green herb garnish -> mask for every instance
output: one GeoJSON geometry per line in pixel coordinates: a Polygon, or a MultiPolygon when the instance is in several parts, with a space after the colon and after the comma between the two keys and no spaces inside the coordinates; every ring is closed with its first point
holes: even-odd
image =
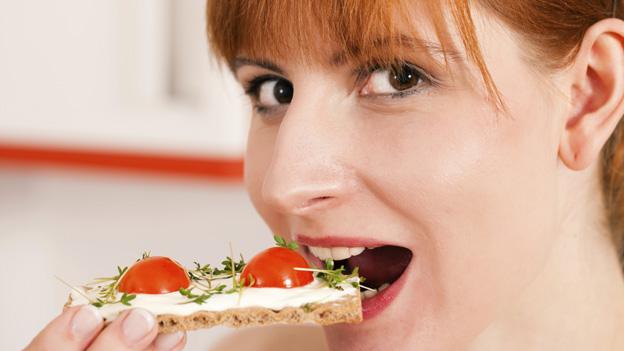
{"type": "MultiPolygon", "coordinates": [[[[205,303],[207,299],[216,294],[227,294],[238,293],[242,295],[242,291],[245,285],[245,279],[238,279],[246,264],[242,254],[237,262],[233,259],[233,253],[221,262],[221,268],[213,267],[209,264],[202,265],[194,261],[195,269],[188,272],[190,279],[202,293],[197,295],[191,291],[193,289],[179,289],[180,294],[190,299],[186,303],[196,303],[201,304],[205,303]],[[222,280],[224,279],[232,279],[232,287],[228,289],[225,284],[220,284],[213,288],[213,280],[222,280]]],[[[253,286],[253,278],[251,276],[253,286]]]]}
{"type": "MultiPolygon", "coordinates": [[[[95,301],[89,301],[92,305],[99,308],[107,304],[111,304],[120,303],[127,306],[131,306],[130,302],[136,298],[136,295],[132,294],[123,293],[119,299],[116,299],[118,291],[118,287],[123,276],[128,271],[128,267],[123,267],[117,266],[117,276],[97,278],[87,286],[94,286],[97,291],[97,297],[95,301]]],[[[136,262],[143,260],[150,257],[151,253],[149,250],[142,253],[141,258],[137,259],[136,262]]]]}
{"type": "Polygon", "coordinates": [[[91,302],[91,306],[92,305],[99,308],[105,305],[106,304],[112,304],[119,303],[123,304],[127,306],[131,306],[130,301],[134,300],[137,296],[135,294],[131,294],[123,293],[119,300],[104,300],[100,298],[96,298],[98,299],[94,302],[91,302]]]}
{"type": "Polygon", "coordinates": [[[122,297],[120,298],[119,302],[127,306],[130,306],[130,301],[134,300],[136,297],[136,295],[132,294],[123,293],[122,297]]]}
{"type": "Polygon", "coordinates": [[[143,251],[141,258],[136,260],[136,262],[138,262],[145,259],[150,257],[151,255],[151,251],[145,251],[144,253],[143,251]]]}
{"type": "Polygon", "coordinates": [[[100,283],[109,282],[109,283],[103,286],[98,286],[94,287],[98,292],[98,297],[94,300],[78,289],[58,277],[55,277],[60,281],[82,296],[92,305],[98,308],[100,308],[107,304],[121,303],[127,306],[131,306],[130,302],[136,298],[136,295],[132,294],[123,293],[119,300],[115,299],[118,284],[121,277],[127,271],[127,267],[122,268],[117,266],[118,272],[118,276],[107,278],[97,278],[95,281],[87,285],[95,285],[100,283]]]}
{"type": "Polygon", "coordinates": [[[106,283],[105,285],[98,287],[98,297],[97,299],[98,303],[93,303],[94,306],[99,307],[103,306],[105,304],[110,304],[120,302],[115,299],[117,294],[118,288],[121,278],[127,271],[129,267],[121,267],[117,266],[118,274],[112,277],[108,277],[96,278],[91,285],[106,283]]]}
{"type": "Polygon", "coordinates": [[[181,288],[179,291],[180,294],[188,298],[190,300],[184,303],[185,304],[190,303],[194,303],[201,304],[205,303],[207,299],[216,294],[222,294],[227,285],[221,284],[216,287],[211,289],[205,290],[202,289],[202,294],[195,294],[192,292],[193,288],[187,289],[181,288]]]}
{"type": "Polygon", "coordinates": [[[206,282],[209,289],[212,288],[212,280],[217,279],[228,279],[233,277],[232,271],[236,274],[242,273],[243,268],[246,264],[242,255],[240,255],[240,259],[237,263],[230,256],[221,262],[222,266],[221,268],[213,267],[209,264],[202,265],[194,261],[195,269],[191,270],[188,272],[190,280],[196,282],[200,283],[206,282]]]}
{"type": "Polygon", "coordinates": [[[299,249],[298,248],[298,244],[294,242],[287,243],[285,239],[282,237],[278,235],[274,235],[273,237],[277,246],[280,247],[287,248],[293,250],[299,249]]]}
{"type": "Polygon", "coordinates": [[[316,307],[316,304],[312,303],[306,303],[300,307],[305,311],[303,312],[309,313],[313,311],[316,307]]]}
{"type": "Polygon", "coordinates": [[[310,268],[294,268],[294,270],[315,272],[317,278],[318,278],[324,281],[328,287],[339,290],[343,290],[342,284],[349,284],[355,288],[361,288],[367,290],[376,290],[360,284],[366,279],[363,277],[359,276],[359,268],[357,267],[349,274],[345,274],[345,269],[343,265],[337,268],[334,267],[334,262],[331,258],[324,261],[324,269],[310,268]],[[354,278],[358,278],[356,281],[350,281],[354,278]]]}
{"type": "Polygon", "coordinates": [[[238,273],[242,273],[243,268],[246,264],[242,255],[240,255],[240,259],[237,263],[231,256],[227,258],[221,262],[223,268],[219,269],[215,269],[214,272],[215,275],[223,275],[225,274],[231,277],[238,273]]]}

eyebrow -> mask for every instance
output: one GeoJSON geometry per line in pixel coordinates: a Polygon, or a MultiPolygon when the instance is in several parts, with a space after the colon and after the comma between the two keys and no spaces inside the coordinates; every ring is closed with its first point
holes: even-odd
{"type": "MultiPolygon", "coordinates": [[[[373,41],[373,46],[382,47],[390,46],[390,42],[394,41],[399,43],[406,48],[417,50],[423,50],[432,55],[444,55],[450,61],[460,61],[464,59],[464,55],[457,51],[444,47],[438,43],[404,35],[400,35],[389,38],[384,38],[373,41]]],[[[251,65],[261,67],[283,75],[285,71],[273,62],[267,59],[254,59],[240,56],[235,58],[232,66],[234,72],[246,65],[251,65]]],[[[340,67],[346,63],[346,53],[342,52],[331,55],[330,64],[335,67],[340,67]]],[[[357,54],[362,51],[358,46],[351,46],[350,51],[357,54]]]]}
{"type": "MultiPolygon", "coordinates": [[[[428,53],[433,56],[439,56],[441,55],[446,56],[449,61],[460,61],[464,59],[464,55],[456,50],[446,48],[439,44],[438,43],[404,35],[398,35],[387,38],[381,38],[373,41],[373,46],[380,48],[389,47],[391,42],[397,43],[401,46],[409,49],[426,51],[428,53]]],[[[332,65],[339,66],[346,62],[346,53],[336,53],[332,58],[332,65]]],[[[349,50],[357,55],[362,49],[353,45],[349,50]]]]}
{"type": "Polygon", "coordinates": [[[236,71],[243,66],[250,65],[261,67],[275,72],[279,74],[284,74],[284,70],[282,69],[276,64],[269,60],[265,59],[254,59],[243,57],[235,57],[233,65],[234,71],[236,71]]]}

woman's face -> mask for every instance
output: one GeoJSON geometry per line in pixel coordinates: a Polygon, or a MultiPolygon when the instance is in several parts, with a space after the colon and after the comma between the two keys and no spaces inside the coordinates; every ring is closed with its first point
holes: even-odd
{"type": "MultiPolygon", "coordinates": [[[[335,248],[333,255],[340,255],[341,248],[392,246],[402,247],[361,257],[370,274],[393,283],[384,292],[364,301],[365,321],[360,324],[327,327],[329,343],[342,350],[413,349],[435,350],[465,345],[497,317],[501,310],[521,293],[541,269],[555,240],[559,127],[562,103],[546,92],[542,77],[531,69],[512,35],[501,25],[476,13],[477,32],[485,61],[506,104],[506,112],[498,111],[483,86],[478,68],[466,61],[464,51],[449,55],[448,69],[444,69],[444,56],[429,57],[422,49],[407,45],[399,58],[405,62],[392,71],[330,63],[341,48],[326,46],[327,61],[303,65],[300,60],[280,60],[269,57],[246,57],[237,62],[237,78],[247,89],[255,106],[249,136],[245,167],[246,183],[252,202],[273,232],[300,243],[303,254],[318,265],[310,246],[319,257],[329,254],[323,248],[335,248]],[[408,264],[399,279],[385,277],[390,269],[401,270],[408,264]]],[[[418,23],[422,38],[439,45],[431,23],[418,23]]]]}

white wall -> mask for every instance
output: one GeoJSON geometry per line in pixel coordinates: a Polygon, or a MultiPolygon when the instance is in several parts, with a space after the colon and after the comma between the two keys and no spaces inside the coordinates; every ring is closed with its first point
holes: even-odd
{"type": "Polygon", "coordinates": [[[51,1],[24,0],[20,1],[0,1],[0,141],[9,141],[117,149],[128,149],[145,151],[240,156],[244,147],[247,109],[242,92],[227,70],[220,71],[209,55],[204,27],[204,0],[65,0],[51,1]]]}
{"type": "MultiPolygon", "coordinates": [[[[189,265],[195,260],[217,264],[229,253],[229,243],[246,257],[272,244],[271,235],[251,206],[243,189],[238,185],[221,185],[170,178],[151,178],[114,174],[105,175],[85,172],[0,167],[0,280],[2,284],[0,291],[0,350],[19,350],[50,320],[59,312],[67,297],[68,289],[54,278],[55,275],[75,284],[84,283],[97,276],[106,276],[115,272],[115,266],[131,264],[143,251],[150,250],[155,255],[167,255],[189,265]]],[[[188,350],[206,350],[220,338],[233,331],[223,327],[190,333],[188,350]]]]}

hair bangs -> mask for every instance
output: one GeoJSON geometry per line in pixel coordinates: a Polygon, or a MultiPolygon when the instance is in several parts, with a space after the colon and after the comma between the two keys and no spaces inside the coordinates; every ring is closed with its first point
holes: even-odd
{"type": "MultiPolygon", "coordinates": [[[[234,0],[220,1],[209,1],[208,16],[208,33],[214,50],[218,56],[231,64],[238,55],[243,54],[256,58],[272,58],[324,63],[329,60],[366,61],[372,58],[388,63],[395,59],[404,37],[393,24],[399,20],[408,25],[412,23],[406,19],[411,7],[407,0],[367,1],[354,0],[334,1],[253,0],[234,0]],[[333,56],[328,54],[329,45],[340,52],[333,56]]],[[[419,36],[415,27],[407,28],[409,36],[419,36]]]]}
{"type": "MultiPolygon", "coordinates": [[[[450,38],[449,27],[443,10],[447,9],[459,32],[467,57],[476,63],[488,93],[494,97],[495,105],[504,107],[482,58],[467,0],[450,0],[426,1],[419,4],[428,15],[418,17],[420,21],[415,21],[415,2],[408,0],[386,0],[382,1],[338,0],[305,1],[291,0],[209,0],[207,7],[207,31],[213,52],[233,69],[236,58],[240,55],[255,59],[271,59],[323,64],[350,63],[360,66],[372,63],[389,66],[401,61],[407,47],[413,47],[415,43],[423,43],[417,25],[423,21],[430,21],[434,28],[445,63],[448,63],[447,50],[458,51],[450,38]]],[[[422,51],[432,54],[430,47],[421,47],[422,51]]]]}

